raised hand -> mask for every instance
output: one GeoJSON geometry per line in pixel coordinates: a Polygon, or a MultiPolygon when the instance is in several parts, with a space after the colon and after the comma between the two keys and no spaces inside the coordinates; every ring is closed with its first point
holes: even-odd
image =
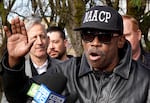
{"type": "Polygon", "coordinates": [[[10,67],[12,67],[18,63],[20,62],[21,58],[27,54],[30,50],[31,47],[35,40],[34,39],[29,42],[28,43],[28,38],[24,23],[17,17],[18,18],[13,19],[11,22],[11,26],[12,34],[6,25],[4,28],[4,30],[7,36],[7,40],[8,38],[7,42],[8,56],[8,62],[10,67]]]}

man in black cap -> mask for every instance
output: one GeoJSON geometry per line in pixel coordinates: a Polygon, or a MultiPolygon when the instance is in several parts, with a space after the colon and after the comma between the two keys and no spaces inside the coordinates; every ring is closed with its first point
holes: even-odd
{"type": "MultiPolygon", "coordinates": [[[[117,11],[110,7],[106,6],[96,6],[86,11],[82,21],[81,27],[74,30],[80,31],[82,39],[83,49],[84,47],[84,52],[81,58],[73,58],[66,62],[61,64],[56,65],[55,69],[59,72],[64,74],[68,78],[67,87],[63,93],[65,94],[67,92],[77,94],[77,98],[75,103],[135,103],[150,103],[150,70],[137,63],[137,62],[132,60],[131,47],[129,43],[125,38],[123,34],[123,23],[121,15],[117,11]]],[[[12,38],[14,34],[12,36],[8,35],[8,57],[3,58],[2,65],[5,70],[5,78],[9,78],[9,84],[7,80],[4,86],[8,87],[12,84],[17,87],[23,87],[17,89],[17,93],[21,95],[22,97],[26,98],[26,91],[27,93],[26,87],[27,83],[29,83],[28,79],[24,79],[27,77],[21,72],[23,72],[22,68],[24,68],[23,62],[15,62],[11,63],[12,60],[20,60],[26,53],[32,43],[24,42],[20,41],[16,42],[12,38]],[[24,44],[24,48],[20,48],[19,43],[21,42],[24,44]],[[19,84],[15,84],[16,77],[20,79],[16,82],[22,82],[19,84]],[[9,51],[12,45],[13,43],[14,47],[14,51],[9,51]],[[13,71],[9,71],[9,69],[16,69],[13,71]],[[14,72],[18,73],[23,75],[18,75],[14,72]],[[20,55],[16,53],[19,51],[20,55]]],[[[24,30],[22,25],[21,26],[21,32],[17,32],[24,37],[24,30]]],[[[11,96],[13,90],[10,88],[8,88],[11,93],[7,93],[6,92],[7,96],[11,96]]],[[[50,75],[50,68],[46,73],[46,75],[50,75]]],[[[20,38],[15,39],[21,40],[21,35],[20,38]]]]}

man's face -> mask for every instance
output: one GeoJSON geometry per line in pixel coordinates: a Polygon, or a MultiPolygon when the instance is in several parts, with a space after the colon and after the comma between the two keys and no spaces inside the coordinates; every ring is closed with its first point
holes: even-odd
{"type": "MultiPolygon", "coordinates": [[[[88,33],[83,33],[83,36],[81,31],[82,42],[85,54],[89,63],[93,68],[93,69],[97,70],[101,70],[112,71],[112,67],[113,69],[115,65],[117,65],[119,59],[118,54],[118,48],[122,47],[120,46],[119,45],[120,39],[118,38],[122,38],[117,34],[113,33],[111,37],[109,34],[111,33],[105,33],[95,35],[97,32],[93,31],[92,31],[93,33],[88,35],[88,33]],[[93,40],[90,40],[90,38],[93,38],[93,40]],[[94,37],[91,35],[94,35],[96,36],[94,37]],[[103,35],[104,36],[99,36],[99,35],[103,35]]],[[[123,48],[124,43],[121,44],[123,44],[122,46],[123,48]]]]}
{"type": "Polygon", "coordinates": [[[35,56],[33,57],[41,58],[46,56],[47,55],[46,51],[48,42],[48,39],[46,34],[45,29],[42,25],[38,24],[33,25],[30,29],[29,29],[27,33],[28,33],[28,39],[29,41],[34,38],[36,38],[36,40],[33,44],[33,45],[30,50],[30,55],[35,56]]]}
{"type": "Polygon", "coordinates": [[[133,25],[131,21],[127,19],[123,19],[124,30],[123,33],[124,34],[126,39],[130,42],[132,49],[133,54],[136,52],[140,45],[141,33],[140,31],[136,30],[133,29],[133,25]]]}
{"type": "Polygon", "coordinates": [[[66,53],[66,43],[67,41],[63,39],[60,35],[61,35],[60,32],[56,31],[52,31],[54,32],[48,32],[47,34],[49,39],[49,43],[47,51],[48,55],[52,57],[52,58],[61,59],[66,53]]]}

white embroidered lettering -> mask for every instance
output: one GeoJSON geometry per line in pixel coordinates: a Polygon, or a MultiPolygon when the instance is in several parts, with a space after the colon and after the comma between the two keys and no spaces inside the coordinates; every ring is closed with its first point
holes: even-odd
{"type": "Polygon", "coordinates": [[[104,17],[105,13],[106,12],[102,11],[99,13],[99,21],[103,22],[105,19],[104,17]]]}
{"type": "Polygon", "coordinates": [[[86,12],[84,18],[83,23],[88,22],[88,18],[89,12],[86,12]]]}
{"type": "Polygon", "coordinates": [[[93,11],[90,11],[88,17],[88,21],[92,21],[92,17],[93,11]]]}
{"type": "Polygon", "coordinates": [[[98,10],[93,10],[95,11],[90,11],[86,12],[84,18],[83,23],[85,23],[91,21],[98,21],[108,23],[109,21],[110,18],[111,20],[111,13],[110,12],[102,11],[99,12],[98,10]]]}
{"type": "Polygon", "coordinates": [[[99,10],[94,10],[94,13],[91,21],[98,21],[97,17],[98,11],[99,10]]]}
{"type": "Polygon", "coordinates": [[[111,16],[110,12],[106,12],[106,17],[105,22],[108,23],[108,19],[112,18],[111,17],[111,16]]]}

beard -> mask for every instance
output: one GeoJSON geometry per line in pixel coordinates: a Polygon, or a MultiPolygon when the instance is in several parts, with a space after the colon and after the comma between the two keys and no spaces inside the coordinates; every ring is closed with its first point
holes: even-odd
{"type": "Polygon", "coordinates": [[[103,70],[106,66],[106,53],[104,51],[97,49],[99,48],[94,47],[93,48],[89,48],[86,52],[85,50],[86,53],[85,53],[89,63],[92,67],[93,68],[100,69],[98,70],[103,70]]]}

